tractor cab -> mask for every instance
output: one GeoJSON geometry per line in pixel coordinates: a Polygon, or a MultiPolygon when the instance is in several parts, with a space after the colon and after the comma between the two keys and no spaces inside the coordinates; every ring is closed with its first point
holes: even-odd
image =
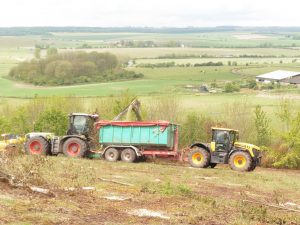
{"type": "Polygon", "coordinates": [[[90,136],[94,129],[94,123],[98,120],[99,116],[96,114],[91,114],[77,113],[73,113],[69,115],[69,128],[67,132],[67,135],[83,135],[87,137],[90,136]]]}
{"type": "Polygon", "coordinates": [[[238,141],[239,137],[239,133],[237,130],[224,128],[218,128],[214,127],[213,129],[212,127],[212,136],[211,147],[211,151],[215,152],[230,152],[230,151],[233,147],[236,141],[238,141]]]}

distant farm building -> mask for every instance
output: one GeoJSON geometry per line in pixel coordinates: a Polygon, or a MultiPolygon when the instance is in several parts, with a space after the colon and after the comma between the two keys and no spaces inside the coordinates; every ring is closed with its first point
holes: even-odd
{"type": "Polygon", "coordinates": [[[300,72],[288,71],[278,70],[276,71],[275,71],[257,76],[256,77],[256,81],[259,82],[267,83],[271,83],[290,84],[294,84],[300,87],[300,72]]]}

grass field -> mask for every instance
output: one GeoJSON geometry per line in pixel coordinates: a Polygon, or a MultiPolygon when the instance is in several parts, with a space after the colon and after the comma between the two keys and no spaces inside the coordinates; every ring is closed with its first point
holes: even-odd
{"type": "MultiPolygon", "coordinates": [[[[300,70],[300,68],[278,64],[279,65],[271,65],[246,68],[224,66],[220,67],[192,67],[184,68],[180,67],[164,68],[156,68],[152,69],[148,68],[134,68],[135,71],[143,73],[145,77],[137,80],[112,82],[95,84],[88,84],[72,86],[52,87],[38,87],[8,80],[0,77],[0,96],[5,97],[32,97],[36,95],[45,96],[61,95],[64,96],[106,96],[119,94],[123,91],[129,90],[138,95],[158,94],[187,93],[187,89],[183,89],[185,85],[191,85],[200,86],[215,81],[222,82],[233,80],[239,80],[246,77],[254,77],[254,76],[262,73],[280,69],[288,69],[298,71],[300,70]]],[[[14,64],[6,64],[0,68],[1,68],[0,74],[5,75],[9,69],[14,64]]]]}
{"type": "Polygon", "coordinates": [[[39,175],[27,179],[33,184],[49,190],[48,194],[35,193],[28,188],[12,188],[7,184],[0,182],[1,191],[0,200],[0,221],[5,224],[101,224],[203,224],[209,225],[213,224],[242,225],[272,224],[300,224],[299,212],[286,211],[275,207],[283,207],[287,209],[296,210],[300,203],[300,177],[298,172],[294,171],[263,169],[259,168],[250,173],[239,173],[222,166],[212,169],[193,169],[180,164],[166,164],[160,161],[131,164],[121,163],[109,163],[97,160],[71,159],[60,157],[51,157],[44,159],[37,159],[22,157],[14,159],[15,163],[22,162],[14,171],[22,170],[27,171],[25,166],[36,162],[35,166],[31,167],[31,171],[39,171],[39,175]]]}
{"type": "Polygon", "coordinates": [[[63,42],[73,43],[73,47],[83,41],[92,45],[93,46],[101,45],[101,41],[107,41],[114,42],[122,40],[147,41],[152,41],[158,44],[173,42],[178,42],[190,47],[209,47],[218,48],[222,47],[228,48],[233,47],[237,48],[248,47],[259,47],[266,46],[270,47],[274,46],[283,47],[299,46],[300,42],[299,40],[292,39],[283,34],[258,34],[246,32],[237,33],[235,32],[222,32],[218,33],[214,32],[198,33],[174,33],[170,34],[164,33],[128,33],[100,33],[96,34],[92,33],[77,33],[70,35],[70,33],[52,33],[53,36],[48,37],[49,40],[56,40],[60,44],[63,42]]]}
{"type": "Polygon", "coordinates": [[[184,109],[202,111],[208,109],[214,111],[224,103],[238,101],[247,96],[253,101],[253,105],[260,104],[264,105],[266,109],[277,106],[283,95],[292,98],[298,105],[299,99],[293,96],[299,92],[295,90],[271,97],[264,93],[256,92],[244,92],[237,94],[219,94],[195,96],[195,93],[183,88],[187,85],[201,86],[215,81],[220,82],[237,81],[263,73],[281,69],[300,71],[299,63],[290,63],[300,55],[298,47],[288,48],[277,47],[269,48],[251,48],[251,44],[246,48],[219,48],[215,46],[208,48],[192,48],[188,45],[183,48],[124,48],[120,47],[87,49],[82,50],[87,51],[111,52],[119,56],[122,60],[135,59],[136,63],[157,63],[173,61],[178,64],[187,63],[201,63],[211,61],[216,62],[221,61],[226,66],[216,67],[182,67],[160,68],[129,68],[145,75],[143,79],[128,81],[122,81],[94,84],[87,84],[74,86],[56,87],[38,87],[5,79],[10,69],[19,62],[33,58],[35,44],[45,44],[60,47],[59,51],[75,51],[74,45],[81,45],[85,43],[112,43],[122,40],[137,40],[142,41],[151,40],[164,42],[168,40],[182,40],[195,44],[206,39],[212,42],[222,41],[235,43],[236,41],[246,43],[271,41],[286,40],[285,34],[274,35],[246,33],[231,33],[213,34],[209,33],[193,34],[171,34],[127,33],[54,33],[48,36],[0,37],[0,94],[3,102],[13,102],[20,104],[25,101],[15,98],[31,98],[36,95],[43,96],[53,96],[102,97],[119,94],[127,90],[143,99],[150,95],[150,99],[160,95],[175,95],[180,96],[184,109]],[[202,55],[206,54],[215,58],[158,59],[157,57],[173,54],[178,56],[191,55],[202,55]],[[239,58],[240,55],[252,55],[273,56],[266,58],[239,58]],[[236,61],[239,66],[227,66],[227,61],[236,61]],[[4,99],[8,97],[13,97],[16,99],[4,99]],[[249,66],[244,65],[249,62],[249,66]]]}

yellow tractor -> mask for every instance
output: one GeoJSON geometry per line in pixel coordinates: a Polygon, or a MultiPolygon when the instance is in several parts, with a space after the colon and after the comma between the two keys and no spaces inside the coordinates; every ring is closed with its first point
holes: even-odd
{"type": "Polygon", "coordinates": [[[223,128],[212,127],[212,138],[211,143],[195,143],[190,146],[191,150],[188,156],[189,163],[194,167],[201,168],[205,168],[209,167],[214,168],[218,164],[229,164],[233,170],[242,171],[253,171],[260,162],[261,156],[261,152],[259,147],[252,144],[244,143],[238,141],[239,137],[239,133],[238,130],[223,128]]]}
{"type": "Polygon", "coordinates": [[[19,135],[11,134],[1,134],[0,139],[0,149],[17,148],[15,147],[19,146],[24,143],[24,138],[20,137],[19,135]]]}

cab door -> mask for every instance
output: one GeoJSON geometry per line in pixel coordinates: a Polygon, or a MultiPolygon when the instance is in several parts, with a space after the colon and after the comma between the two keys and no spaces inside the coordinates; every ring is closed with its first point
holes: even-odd
{"type": "Polygon", "coordinates": [[[212,138],[211,147],[212,154],[211,155],[211,162],[214,163],[227,163],[230,150],[230,136],[228,131],[222,130],[213,130],[213,134],[212,138]]]}

